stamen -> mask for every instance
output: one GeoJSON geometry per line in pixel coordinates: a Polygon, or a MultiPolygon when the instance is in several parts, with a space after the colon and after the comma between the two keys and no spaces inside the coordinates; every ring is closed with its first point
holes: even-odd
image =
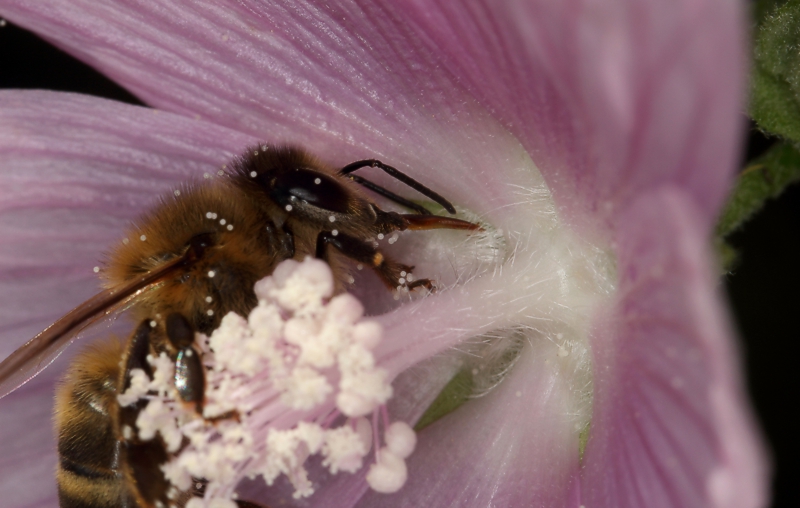
{"type": "Polygon", "coordinates": [[[295,487],[294,498],[309,496],[315,491],[304,464],[307,458],[318,453],[331,474],[357,472],[371,449],[378,451],[366,479],[374,491],[394,492],[404,484],[407,476],[405,461],[417,442],[412,427],[402,422],[390,422],[386,404],[393,394],[385,371],[377,365],[371,351],[381,340],[382,330],[377,322],[362,320],[364,309],[360,302],[350,294],[333,295],[334,281],[329,266],[321,261],[309,258],[301,263],[291,260],[281,263],[270,276],[256,283],[255,292],[259,302],[247,319],[232,313],[223,317],[219,328],[208,337],[198,334],[195,346],[206,367],[204,414],[198,416],[192,404],[183,404],[174,386],[174,360],[165,355],[148,359],[153,369],[152,380],[141,369],[132,370],[130,388],[118,398],[123,407],[142,399],[150,401],[139,413],[136,424],[139,438],[146,440],[161,434],[171,456],[163,468],[166,477],[178,491],[189,492],[195,477],[207,481],[203,502],[188,506],[209,506],[234,500],[236,485],[246,477],[262,476],[269,486],[283,473],[295,487]],[[379,420],[383,423],[385,447],[381,448],[379,420]],[[372,424],[365,416],[372,415],[372,424]]]}

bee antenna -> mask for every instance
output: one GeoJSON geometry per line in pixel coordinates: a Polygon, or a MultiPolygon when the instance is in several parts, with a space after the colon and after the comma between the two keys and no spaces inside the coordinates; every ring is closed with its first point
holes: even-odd
{"type": "MultiPolygon", "coordinates": [[[[389,175],[402,183],[426,196],[442,206],[450,213],[455,215],[456,211],[450,202],[440,195],[412,178],[393,167],[385,164],[378,160],[370,159],[357,161],[347,165],[339,171],[339,175],[347,175],[359,169],[366,167],[370,167],[379,168],[389,175]]],[[[394,198],[384,194],[387,198],[393,199],[394,198]]],[[[382,193],[373,188],[377,193],[382,193]]]]}

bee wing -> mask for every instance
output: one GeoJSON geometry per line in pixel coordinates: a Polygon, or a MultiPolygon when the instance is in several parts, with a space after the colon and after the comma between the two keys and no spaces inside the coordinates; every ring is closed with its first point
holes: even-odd
{"type": "Polygon", "coordinates": [[[15,351],[0,363],[0,398],[4,397],[26,383],[54,361],[71,342],[79,332],[102,317],[114,311],[143,292],[157,284],[177,269],[184,268],[193,256],[188,253],[162,265],[119,287],[102,291],[68,313],[15,351]]]}

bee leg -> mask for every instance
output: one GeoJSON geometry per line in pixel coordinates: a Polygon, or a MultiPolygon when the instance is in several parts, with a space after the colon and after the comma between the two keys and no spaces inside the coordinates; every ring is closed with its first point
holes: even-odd
{"type": "Polygon", "coordinates": [[[269,508],[267,506],[250,502],[251,501],[236,500],[236,505],[237,503],[238,508],[269,508]]]}
{"type": "Polygon", "coordinates": [[[295,253],[294,235],[286,223],[280,229],[271,221],[267,221],[266,226],[266,230],[269,237],[270,246],[275,250],[280,253],[283,258],[287,259],[293,257],[295,253]]]}
{"type": "Polygon", "coordinates": [[[204,369],[202,364],[200,354],[193,348],[195,332],[189,321],[181,313],[171,313],[166,320],[166,335],[172,345],[177,351],[174,378],[176,388],[182,400],[187,403],[194,404],[197,413],[202,415],[205,389],[204,369]]]}
{"type": "Polygon", "coordinates": [[[317,237],[316,252],[316,257],[327,261],[327,247],[332,246],[344,255],[353,260],[371,267],[383,281],[389,289],[393,290],[403,286],[412,289],[419,287],[424,287],[431,290],[434,284],[428,279],[420,279],[409,283],[405,282],[413,269],[413,266],[404,265],[387,258],[372,244],[342,233],[335,235],[329,231],[321,231],[317,237]]]}
{"type": "Polygon", "coordinates": [[[445,208],[448,212],[452,214],[456,213],[455,209],[452,204],[443,197],[412,178],[393,167],[385,164],[378,160],[370,159],[357,161],[347,165],[339,171],[339,175],[347,175],[359,169],[366,167],[372,167],[381,169],[390,176],[401,182],[431,199],[445,208]]]}
{"type": "MultiPolygon", "coordinates": [[[[168,461],[166,446],[160,436],[150,440],[144,441],[138,438],[136,430],[136,421],[139,414],[148,404],[147,399],[141,399],[130,405],[119,407],[117,428],[119,433],[118,438],[122,445],[120,449],[120,462],[124,474],[128,479],[130,495],[136,500],[136,506],[153,506],[157,501],[167,505],[170,486],[159,467],[168,461]]],[[[151,319],[143,321],[137,328],[130,340],[123,361],[124,369],[120,380],[118,393],[122,393],[130,387],[132,370],[141,368],[151,380],[153,373],[146,357],[152,352],[152,346],[158,343],[158,329],[151,325],[151,319]]]]}

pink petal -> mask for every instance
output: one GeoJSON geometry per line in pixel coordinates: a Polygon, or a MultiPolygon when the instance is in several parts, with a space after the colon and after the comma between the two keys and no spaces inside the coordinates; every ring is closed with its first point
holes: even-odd
{"type": "Polygon", "coordinates": [[[55,0],[42,7],[24,0],[1,0],[0,8],[7,18],[40,34],[103,72],[151,105],[191,116],[195,115],[274,142],[297,142],[341,165],[363,158],[379,158],[423,180],[433,188],[446,188],[452,201],[480,212],[495,210],[513,200],[513,189],[529,160],[517,141],[443,71],[436,52],[411,32],[400,5],[307,2],[172,2],[168,6],[145,2],[118,2],[91,0],[55,0]],[[473,191],[483,189],[479,198],[473,191]]]}
{"type": "Polygon", "coordinates": [[[51,425],[52,411],[53,387],[51,383],[27,387],[4,398],[0,412],[0,494],[3,506],[17,508],[54,507],[58,505],[57,494],[53,478],[56,465],[56,454],[51,425]]]}
{"type": "Polygon", "coordinates": [[[519,138],[544,175],[566,217],[583,226],[603,226],[640,193],[667,183],[683,186],[695,201],[706,225],[713,219],[726,191],[738,153],[744,77],[743,21],[740,3],[723,0],[639,1],[632,0],[560,2],[525,0],[463,4],[437,0],[436,8],[421,0],[406,15],[438,50],[441,63],[490,111],[519,138]]]}
{"type": "Polygon", "coordinates": [[[39,32],[118,81],[150,104],[191,115],[195,114],[273,140],[292,139],[322,152],[339,154],[342,163],[364,155],[378,155],[406,168],[430,174],[437,185],[443,185],[442,166],[452,178],[446,186],[460,203],[485,212],[501,205],[500,200],[470,200],[474,188],[484,188],[492,199],[508,193],[495,179],[513,185],[516,147],[511,130],[543,170],[560,206],[572,221],[585,227],[612,225],[615,214],[640,192],[668,182],[687,187],[708,223],[724,195],[736,151],[743,78],[741,5],[723,0],[576,2],[522,1],[465,5],[434,1],[317,3],[312,1],[265,5],[259,2],[169,4],[59,0],[42,5],[21,0],[1,0],[0,5],[8,19],[39,32]]]}
{"type": "MultiPolygon", "coordinates": [[[[39,331],[98,290],[98,281],[92,267],[101,264],[103,252],[121,238],[129,221],[158,199],[159,195],[191,176],[198,178],[205,172],[216,172],[231,155],[230,148],[244,147],[254,139],[229,130],[176,115],[83,96],[45,92],[4,91],[0,93],[0,152],[3,162],[0,172],[0,293],[0,359],[4,357],[39,331]]],[[[41,478],[52,478],[55,457],[50,419],[53,381],[67,361],[63,358],[20,392],[1,401],[0,448],[4,460],[0,462],[0,499],[41,499],[39,506],[53,506],[54,484],[41,478]],[[20,493],[20,477],[35,483],[34,492],[20,493]],[[20,458],[29,435],[36,439],[28,458],[20,458]],[[42,417],[18,418],[29,412],[42,417]]],[[[95,327],[86,337],[110,334],[108,324],[95,327]]],[[[122,319],[119,327],[124,335],[129,327],[122,319]]]]}
{"type": "Polygon", "coordinates": [[[583,501],[586,506],[642,507],[753,507],[765,505],[768,469],[741,383],[741,372],[730,339],[731,334],[713,287],[714,276],[709,267],[706,240],[697,209],[686,194],[673,188],[642,195],[622,217],[618,252],[620,276],[619,301],[593,336],[595,407],[590,436],[584,460],[583,501]]]}
{"type": "Polygon", "coordinates": [[[419,445],[408,461],[409,481],[397,494],[384,495],[369,491],[358,507],[382,507],[456,506],[465,507],[566,506],[579,471],[578,436],[572,417],[575,395],[570,380],[569,364],[557,362],[557,345],[543,340],[537,340],[524,347],[522,354],[510,375],[490,394],[469,403],[421,432],[419,445]]]}
{"type": "Polygon", "coordinates": [[[192,176],[198,178],[205,172],[214,173],[237,151],[255,140],[247,136],[205,123],[166,113],[83,96],[39,91],[31,92],[4,91],[0,95],[0,149],[4,163],[0,177],[0,231],[3,241],[0,245],[0,355],[4,356],[45,325],[96,292],[97,285],[93,267],[101,264],[103,252],[122,237],[129,221],[158,200],[159,196],[192,176]]]}

